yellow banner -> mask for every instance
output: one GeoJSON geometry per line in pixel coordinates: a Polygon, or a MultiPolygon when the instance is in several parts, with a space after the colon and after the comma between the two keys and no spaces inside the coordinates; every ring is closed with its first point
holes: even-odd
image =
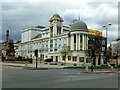
{"type": "Polygon", "coordinates": [[[89,29],[88,32],[88,34],[92,35],[96,35],[96,30],[89,29]]]}
{"type": "Polygon", "coordinates": [[[93,35],[102,36],[102,32],[100,31],[95,30],[91,29],[88,29],[88,33],[89,35],[93,35]]]}

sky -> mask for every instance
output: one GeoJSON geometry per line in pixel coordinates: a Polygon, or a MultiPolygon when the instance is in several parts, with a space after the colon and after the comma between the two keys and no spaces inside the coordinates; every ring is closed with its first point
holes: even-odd
{"type": "Polygon", "coordinates": [[[108,27],[108,43],[111,43],[111,41],[117,39],[118,37],[118,4],[117,0],[111,1],[104,1],[99,2],[95,0],[87,1],[86,0],[83,2],[80,0],[38,0],[3,0],[0,6],[1,6],[0,11],[1,15],[0,20],[1,21],[0,24],[2,28],[0,28],[0,31],[2,31],[2,33],[0,33],[0,36],[2,36],[2,40],[0,40],[0,41],[4,41],[5,39],[5,34],[6,30],[9,30],[10,32],[10,39],[13,39],[14,41],[21,40],[21,32],[23,29],[28,27],[40,25],[45,26],[49,26],[49,19],[56,13],[60,15],[64,21],[63,23],[64,25],[68,25],[70,24],[72,20],[77,19],[80,15],[80,19],[86,23],[88,28],[91,29],[99,30],[103,32],[103,36],[107,35],[106,34],[106,29],[102,26],[105,25],[107,26],[110,23],[113,25],[109,26],[108,27]]]}

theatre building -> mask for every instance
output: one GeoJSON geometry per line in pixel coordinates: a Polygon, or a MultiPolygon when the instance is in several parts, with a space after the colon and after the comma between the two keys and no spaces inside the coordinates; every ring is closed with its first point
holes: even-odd
{"type": "MultiPolygon", "coordinates": [[[[35,59],[34,52],[37,48],[38,50],[38,58],[44,60],[47,58],[53,58],[53,61],[58,62],[63,62],[63,58],[61,56],[60,50],[65,46],[69,46],[71,51],[72,51],[72,55],[70,56],[66,56],[66,62],[69,63],[76,63],[83,64],[84,62],[89,63],[91,62],[89,61],[85,61],[88,59],[86,59],[87,57],[85,51],[89,49],[88,44],[89,44],[89,40],[90,36],[95,37],[102,37],[102,33],[102,32],[97,31],[89,29],[88,28],[85,22],[82,21],[78,19],[79,20],[73,20],[70,25],[65,26],[64,24],[63,26],[63,20],[58,14],[54,14],[50,19],[49,21],[49,25],[48,27],[42,26],[30,27],[23,30],[22,29],[21,42],[19,46],[19,55],[23,57],[29,56],[27,57],[35,59]],[[96,34],[97,33],[101,33],[100,35],[96,34]]],[[[103,60],[101,58],[100,64],[103,64],[103,60]]],[[[97,61],[96,65],[98,65],[98,61],[96,60],[97,61]]],[[[101,47],[102,49],[102,46],[101,47]]]]}

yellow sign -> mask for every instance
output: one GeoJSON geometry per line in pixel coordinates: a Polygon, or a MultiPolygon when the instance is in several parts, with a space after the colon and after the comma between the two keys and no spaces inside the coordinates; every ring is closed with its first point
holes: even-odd
{"type": "Polygon", "coordinates": [[[102,32],[100,31],[95,30],[91,29],[88,29],[88,33],[89,35],[93,35],[102,36],[102,32]]]}
{"type": "Polygon", "coordinates": [[[88,34],[92,35],[96,35],[96,30],[89,29],[88,32],[88,34]]]}

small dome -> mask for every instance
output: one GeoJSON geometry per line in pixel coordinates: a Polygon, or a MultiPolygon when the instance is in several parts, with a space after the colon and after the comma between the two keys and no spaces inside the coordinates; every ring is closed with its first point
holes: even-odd
{"type": "Polygon", "coordinates": [[[57,17],[60,18],[59,14],[54,14],[53,17],[57,17]]]}
{"type": "Polygon", "coordinates": [[[51,22],[51,21],[56,19],[63,22],[62,18],[58,15],[60,14],[54,14],[50,19],[49,21],[51,22]]]}
{"type": "Polygon", "coordinates": [[[82,30],[88,30],[87,27],[86,23],[80,20],[74,20],[71,25],[71,30],[79,30],[77,29],[82,30]]]}

